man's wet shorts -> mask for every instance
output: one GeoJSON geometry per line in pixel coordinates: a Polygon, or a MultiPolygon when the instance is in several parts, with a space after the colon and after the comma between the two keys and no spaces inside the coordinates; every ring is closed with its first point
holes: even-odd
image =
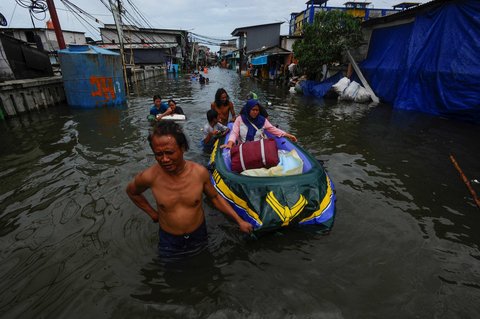
{"type": "Polygon", "coordinates": [[[160,227],[159,232],[159,241],[158,248],[159,256],[168,258],[172,257],[174,258],[194,255],[202,251],[207,247],[208,241],[206,222],[204,221],[196,230],[191,233],[182,235],[174,235],[164,231],[160,227]]]}

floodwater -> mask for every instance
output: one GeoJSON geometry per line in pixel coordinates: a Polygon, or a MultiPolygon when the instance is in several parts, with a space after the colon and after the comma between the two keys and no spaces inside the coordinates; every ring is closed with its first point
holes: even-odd
{"type": "MultiPolygon", "coordinates": [[[[239,77],[235,72],[213,68],[209,73],[210,82],[207,86],[182,78],[158,78],[139,85],[125,108],[82,110],[58,107],[0,122],[0,291],[0,318],[460,318],[480,318],[480,212],[448,156],[452,153],[469,179],[480,179],[480,126],[411,112],[393,111],[389,105],[365,105],[315,99],[290,94],[284,87],[239,77]],[[253,241],[240,233],[236,225],[219,212],[205,205],[210,248],[208,252],[172,266],[164,266],[156,256],[157,226],[129,200],[124,191],[127,182],[139,171],[155,162],[147,143],[148,126],[146,119],[153,94],[175,98],[188,116],[184,127],[192,144],[186,158],[206,164],[208,158],[199,147],[206,112],[219,86],[227,89],[238,111],[247,93],[253,89],[268,107],[273,123],[298,136],[300,144],[323,163],[336,186],[337,204],[335,225],[329,235],[302,229],[286,229],[253,241]]],[[[473,183],[473,188],[480,194],[480,185],[473,183]]]]}

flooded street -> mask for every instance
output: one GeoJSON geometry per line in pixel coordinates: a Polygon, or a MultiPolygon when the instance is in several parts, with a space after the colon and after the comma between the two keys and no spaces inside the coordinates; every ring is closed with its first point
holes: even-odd
{"type": "MultiPolygon", "coordinates": [[[[162,77],[137,85],[125,108],[84,110],[56,107],[0,122],[0,249],[0,318],[373,318],[480,318],[480,212],[448,156],[452,153],[469,179],[480,179],[480,125],[396,110],[386,105],[373,106],[315,99],[291,94],[283,87],[238,76],[234,71],[212,68],[208,74],[211,83],[202,85],[187,78],[162,77]],[[335,225],[328,236],[309,229],[286,229],[255,240],[241,234],[236,224],[205,204],[209,237],[209,252],[166,268],[157,258],[158,226],[130,201],[125,192],[126,185],[134,175],[155,162],[147,141],[149,125],[146,119],[154,94],[160,94],[165,100],[173,96],[188,118],[183,125],[192,146],[186,158],[206,165],[208,158],[201,150],[202,127],[216,91],[221,86],[228,91],[238,113],[249,91],[255,91],[270,113],[271,122],[297,136],[300,145],[322,161],[336,187],[337,205],[335,225]]],[[[471,184],[479,195],[480,184],[471,184]]]]}

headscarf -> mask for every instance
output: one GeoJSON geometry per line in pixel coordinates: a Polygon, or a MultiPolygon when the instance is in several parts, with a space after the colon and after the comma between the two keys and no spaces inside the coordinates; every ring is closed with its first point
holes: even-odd
{"type": "Polygon", "coordinates": [[[246,102],[243,111],[241,115],[243,123],[247,126],[248,130],[247,135],[245,139],[247,141],[253,141],[257,131],[257,127],[259,129],[263,128],[266,119],[259,113],[257,117],[255,118],[250,117],[250,113],[251,109],[260,103],[255,99],[251,99],[246,102]],[[256,128],[253,126],[255,124],[256,128]]]}

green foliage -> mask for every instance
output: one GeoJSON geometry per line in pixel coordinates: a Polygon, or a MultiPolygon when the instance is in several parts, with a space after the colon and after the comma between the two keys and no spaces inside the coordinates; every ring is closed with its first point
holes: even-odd
{"type": "Polygon", "coordinates": [[[294,55],[299,60],[299,67],[305,71],[309,79],[319,79],[322,74],[322,64],[329,66],[342,60],[342,55],[346,50],[358,47],[361,42],[362,36],[360,25],[361,20],[342,11],[334,10],[336,11],[326,11],[316,12],[313,24],[308,24],[304,26],[304,35],[303,39],[295,42],[293,46],[294,55]]]}

